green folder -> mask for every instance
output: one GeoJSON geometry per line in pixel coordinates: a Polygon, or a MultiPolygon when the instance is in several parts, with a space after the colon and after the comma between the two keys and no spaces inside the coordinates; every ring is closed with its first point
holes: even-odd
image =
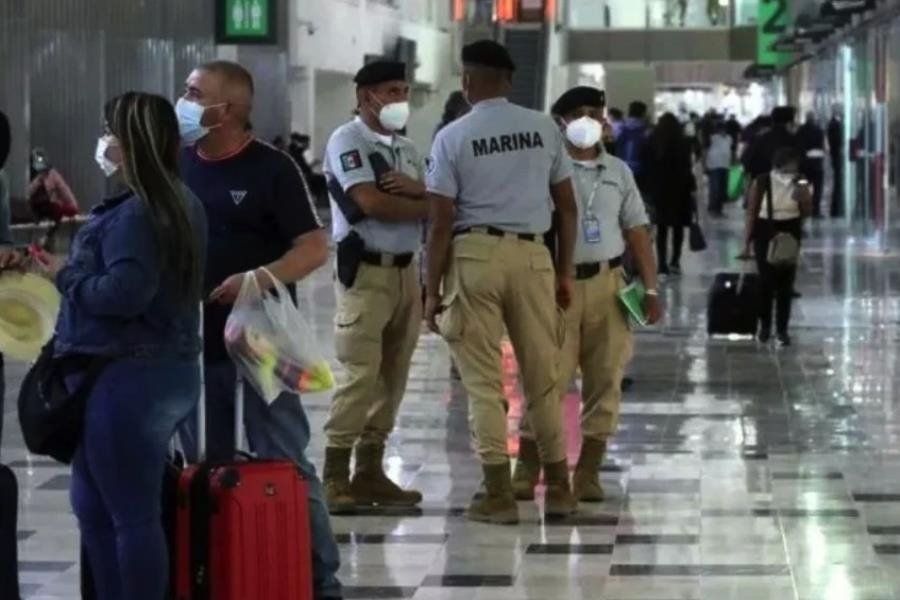
{"type": "Polygon", "coordinates": [[[645,296],[645,289],[640,282],[633,282],[618,292],[619,299],[627,314],[637,323],[642,326],[647,326],[648,322],[643,309],[643,304],[645,296]]]}

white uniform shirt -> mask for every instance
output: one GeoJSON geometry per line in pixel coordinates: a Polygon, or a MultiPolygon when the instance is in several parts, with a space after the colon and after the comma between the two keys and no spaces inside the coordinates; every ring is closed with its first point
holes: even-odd
{"type": "MultiPolygon", "coordinates": [[[[326,147],[323,170],[326,177],[336,179],[345,192],[362,183],[376,183],[375,176],[369,157],[372,153],[380,153],[393,169],[418,180],[422,179],[423,161],[411,140],[397,135],[391,137],[382,135],[369,128],[359,117],[339,128],[333,133],[326,147]]],[[[353,228],[357,231],[369,250],[397,254],[413,252],[420,247],[422,224],[412,222],[390,223],[367,218],[351,227],[332,197],[332,233],[335,241],[341,241],[353,228]]]]}
{"type": "Polygon", "coordinates": [[[476,226],[492,226],[509,232],[542,234],[550,229],[552,206],[549,187],[571,177],[572,167],[563,137],[557,125],[548,115],[510,103],[504,98],[496,98],[476,103],[471,112],[442,129],[436,137],[426,168],[426,184],[429,192],[454,199],[456,207],[455,230],[476,226]]]}
{"type": "Polygon", "coordinates": [[[607,261],[621,256],[625,250],[624,231],[649,224],[645,207],[633,175],[627,164],[604,151],[598,159],[590,161],[574,161],[574,172],[573,181],[578,209],[578,235],[576,241],[574,262],[578,264],[607,261]],[[586,235],[586,223],[594,219],[599,222],[600,236],[599,242],[593,243],[589,242],[586,235]]]}

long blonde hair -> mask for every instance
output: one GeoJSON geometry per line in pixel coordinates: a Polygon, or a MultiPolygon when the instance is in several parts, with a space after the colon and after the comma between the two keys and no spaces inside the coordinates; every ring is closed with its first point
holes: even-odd
{"type": "Polygon", "coordinates": [[[119,141],[123,157],[122,172],[126,183],[139,197],[148,210],[157,242],[161,266],[174,275],[179,297],[185,301],[198,302],[201,292],[200,253],[191,223],[183,184],[178,173],[177,160],[181,141],[176,115],[170,102],[161,96],[136,92],[128,92],[108,102],[105,108],[107,127],[119,141]]]}

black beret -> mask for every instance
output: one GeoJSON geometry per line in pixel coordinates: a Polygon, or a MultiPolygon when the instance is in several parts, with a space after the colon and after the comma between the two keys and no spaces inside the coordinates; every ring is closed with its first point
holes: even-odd
{"type": "Polygon", "coordinates": [[[462,61],[464,65],[475,65],[510,71],[515,71],[516,67],[507,49],[502,45],[494,41],[485,39],[474,42],[464,47],[462,51],[462,61]]]}
{"type": "Polygon", "coordinates": [[[384,60],[369,63],[362,67],[357,73],[354,78],[354,82],[359,86],[370,86],[389,81],[406,81],[406,65],[402,62],[384,60]]]}
{"type": "Polygon", "coordinates": [[[585,86],[577,86],[563,93],[551,108],[551,114],[562,116],[581,106],[604,107],[606,104],[605,92],[596,88],[585,86]]]}
{"type": "Polygon", "coordinates": [[[785,124],[793,122],[796,117],[796,108],[792,106],[778,106],[773,109],[771,116],[774,122],[778,124],[785,124]]]}

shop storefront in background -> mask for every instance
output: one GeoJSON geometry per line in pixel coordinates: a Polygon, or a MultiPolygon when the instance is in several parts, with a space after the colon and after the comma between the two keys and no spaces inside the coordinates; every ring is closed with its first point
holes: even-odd
{"type": "Polygon", "coordinates": [[[889,63],[895,72],[900,65],[900,21],[869,28],[833,46],[823,49],[814,57],[792,67],[780,81],[786,100],[798,107],[801,119],[809,112],[813,112],[823,127],[827,127],[832,118],[840,123],[839,167],[841,175],[834,180],[842,189],[838,212],[855,230],[877,248],[886,249],[891,213],[900,214],[896,209],[896,196],[891,185],[896,170],[891,162],[891,140],[900,133],[900,90],[895,89],[889,94],[889,87],[897,88],[898,82],[890,76],[889,63]]]}

